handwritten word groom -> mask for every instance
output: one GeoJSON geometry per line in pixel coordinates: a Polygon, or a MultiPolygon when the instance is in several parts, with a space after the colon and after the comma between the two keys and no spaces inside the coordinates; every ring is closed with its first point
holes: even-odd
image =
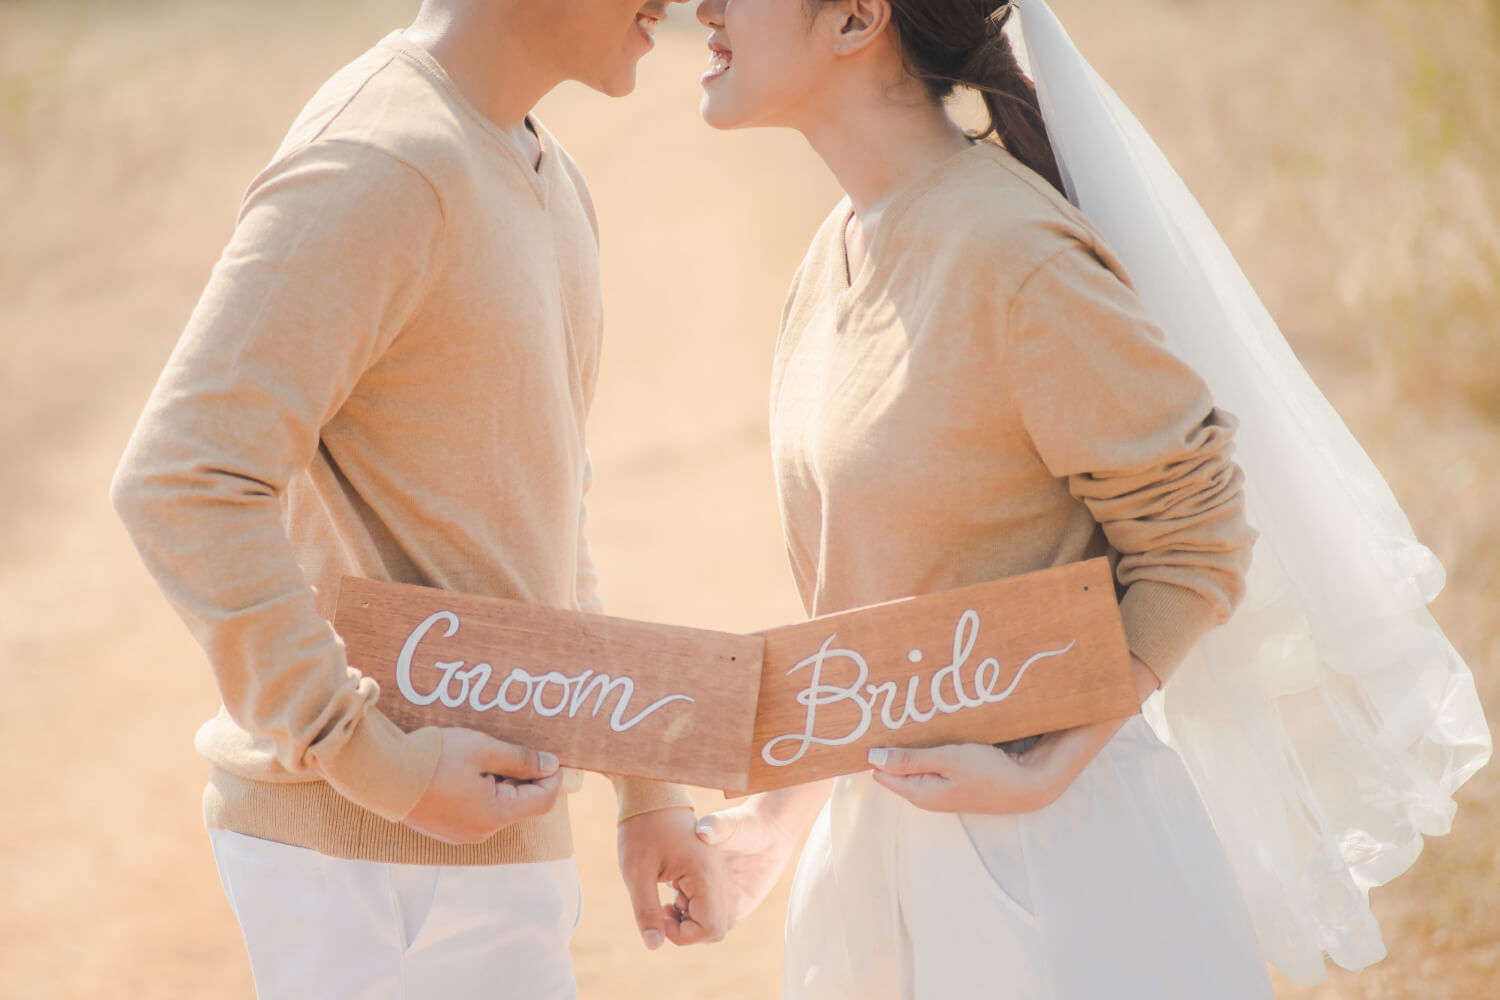
{"type": "MultiPolygon", "coordinates": [[[[427,0],[410,29],[392,34],[332,77],[311,100],[245,198],[234,234],[142,415],[113,483],[112,498],[145,563],[207,653],[224,703],[195,741],[212,766],[203,806],[223,884],[242,929],[260,997],[445,996],[574,997],[568,945],[581,905],[561,773],[554,757],[457,728],[402,732],[375,708],[376,686],[350,667],[330,623],[339,579],[346,573],[593,611],[601,608],[583,529],[590,472],[583,429],[594,391],[602,322],[596,216],[577,165],[529,110],[558,83],[572,78],[616,97],[633,90],[635,69],[672,0],[427,0]]],[[[696,840],[690,800],[679,787],[618,779],[620,857],[646,947],[718,939],[728,927],[718,854],[696,840]],[[688,900],[679,916],[657,902],[657,883],[673,880],[688,900]]]]}

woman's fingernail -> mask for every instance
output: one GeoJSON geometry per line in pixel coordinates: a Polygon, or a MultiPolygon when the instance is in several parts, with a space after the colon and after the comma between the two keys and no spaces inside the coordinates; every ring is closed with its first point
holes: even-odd
{"type": "Polygon", "coordinates": [[[542,770],[549,772],[554,771],[559,767],[559,759],[553,754],[549,752],[541,752],[539,755],[539,764],[542,770]]]}
{"type": "Polygon", "coordinates": [[[884,767],[887,762],[889,755],[888,749],[882,748],[873,748],[868,751],[867,759],[869,763],[876,767],[884,767]]]}
{"type": "Polygon", "coordinates": [[[662,945],[662,935],[660,931],[653,929],[643,932],[642,936],[644,943],[648,950],[656,950],[662,945]]]}
{"type": "Polygon", "coordinates": [[[714,820],[710,817],[706,817],[699,820],[695,827],[696,833],[701,836],[711,836],[714,832],[715,827],[714,820]]]}

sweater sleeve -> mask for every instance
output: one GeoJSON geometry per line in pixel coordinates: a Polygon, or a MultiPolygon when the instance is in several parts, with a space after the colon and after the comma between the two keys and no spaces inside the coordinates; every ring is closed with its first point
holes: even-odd
{"type": "Polygon", "coordinates": [[[441,741],[435,728],[406,734],[374,708],[378,686],[348,666],[340,639],[317,609],[281,520],[281,497],[293,477],[308,466],[319,447],[320,432],[417,309],[442,245],[443,212],[434,190],[418,172],[377,149],[345,142],[321,141],[281,158],[251,185],[233,235],[135,428],[112,485],[112,501],[146,566],[208,655],[226,710],[239,726],[269,744],[288,775],[325,778],[342,795],[389,820],[400,820],[416,805],[436,766],[441,741]]]}
{"type": "Polygon", "coordinates": [[[1053,255],[1027,278],[1011,302],[1008,377],[1022,423],[1042,461],[1090,511],[1119,557],[1116,573],[1122,587],[1121,612],[1130,649],[1165,681],[1202,634],[1226,620],[1241,598],[1255,534],[1245,520],[1242,472],[1231,460],[1235,418],[1214,407],[1203,381],[1165,347],[1134,291],[1088,247],[1076,242],[1053,255]]]}

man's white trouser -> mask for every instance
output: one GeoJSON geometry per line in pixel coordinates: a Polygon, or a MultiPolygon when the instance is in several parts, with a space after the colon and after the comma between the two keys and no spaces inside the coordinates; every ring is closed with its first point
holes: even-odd
{"type": "Polygon", "coordinates": [[[243,931],[259,1000],[422,1000],[519,997],[525,1000],[574,1000],[577,993],[567,944],[581,917],[581,887],[572,860],[488,866],[406,865],[336,859],[310,850],[220,830],[209,831],[223,887],[243,931]]]}

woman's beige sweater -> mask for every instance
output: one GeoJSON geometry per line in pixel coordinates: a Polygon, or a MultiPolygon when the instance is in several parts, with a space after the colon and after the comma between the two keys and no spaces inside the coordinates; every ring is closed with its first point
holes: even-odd
{"type": "Polygon", "coordinates": [[[1045,183],[997,146],[983,142],[946,160],[886,208],[860,273],[850,281],[843,238],[850,210],[846,201],[824,222],[793,282],[776,351],[771,398],[773,450],[790,561],[806,608],[813,615],[1000,578],[1104,555],[1114,556],[1128,645],[1165,680],[1204,631],[1225,620],[1241,595],[1255,533],[1245,523],[1241,473],[1231,460],[1234,418],[1215,409],[1202,381],[1163,347],[1120,265],[1085,218],[1045,183]]]}

